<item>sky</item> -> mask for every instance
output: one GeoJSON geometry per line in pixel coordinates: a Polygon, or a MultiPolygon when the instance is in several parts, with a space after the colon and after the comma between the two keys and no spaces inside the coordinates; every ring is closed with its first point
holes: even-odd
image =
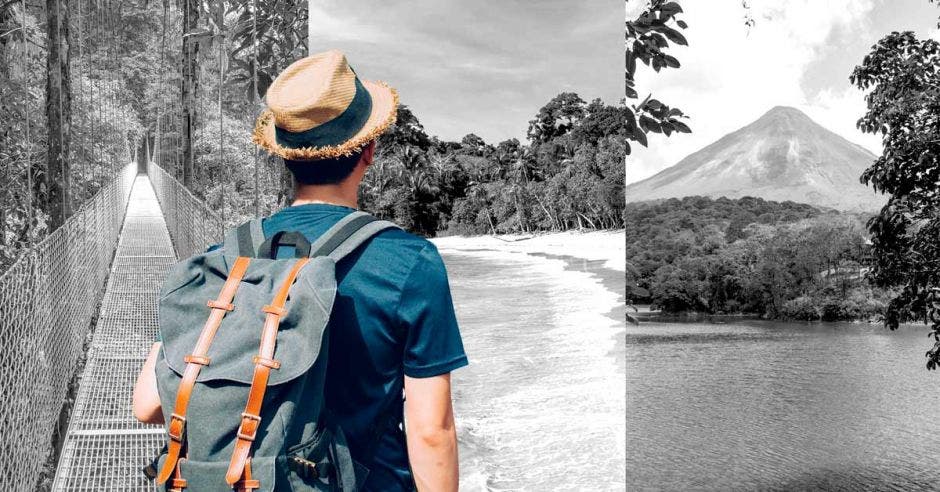
{"type": "Polygon", "coordinates": [[[398,89],[402,103],[410,107],[430,134],[446,140],[458,140],[472,132],[493,144],[512,137],[524,142],[528,123],[549,100],[561,92],[574,91],[587,101],[598,98],[615,105],[623,98],[623,0],[385,0],[310,0],[310,52],[339,49],[345,52],[351,65],[363,79],[381,79],[398,89]]]}
{"type": "MultiPolygon", "coordinates": [[[[677,70],[665,70],[657,74],[645,66],[638,67],[637,86],[641,99],[649,93],[666,104],[680,108],[691,118],[686,121],[694,133],[667,137],[652,135],[648,150],[637,146],[627,160],[627,183],[638,181],[675,164],[685,156],[748,124],[776,105],[792,106],[800,109],[823,126],[877,154],[881,151],[879,137],[861,133],[854,124],[865,112],[864,93],[850,84],[848,76],[878,40],[891,31],[913,30],[918,36],[940,39],[940,32],[937,28],[940,7],[921,0],[747,0],[755,25],[749,28],[744,24],[745,11],[740,0],[688,0],[681,3],[686,13],[679,15],[690,26],[683,32],[690,45],[670,51],[683,65],[677,70]]],[[[641,0],[627,0],[627,17],[635,17],[645,2],[641,0]]]]}

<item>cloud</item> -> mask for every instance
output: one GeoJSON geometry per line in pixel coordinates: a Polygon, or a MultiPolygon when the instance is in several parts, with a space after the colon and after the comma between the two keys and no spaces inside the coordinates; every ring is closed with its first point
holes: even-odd
{"type": "Polygon", "coordinates": [[[412,108],[429,133],[451,140],[472,132],[493,143],[509,138],[524,139],[529,120],[554,96],[568,89],[579,93],[586,101],[598,97],[613,105],[623,97],[623,28],[620,4],[606,0],[541,0],[537,2],[514,0],[464,2],[460,0],[405,0],[394,2],[371,0],[344,2],[337,0],[311,0],[311,50],[335,48],[345,50],[352,65],[364,78],[386,80],[400,91],[402,102],[412,108]]]}

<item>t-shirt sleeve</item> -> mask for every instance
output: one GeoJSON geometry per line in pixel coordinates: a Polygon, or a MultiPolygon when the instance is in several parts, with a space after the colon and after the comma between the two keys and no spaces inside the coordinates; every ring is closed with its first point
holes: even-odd
{"type": "Polygon", "coordinates": [[[404,372],[408,377],[422,378],[440,375],[469,364],[464,350],[455,314],[445,266],[433,243],[428,243],[421,251],[406,280],[402,290],[402,295],[397,312],[399,319],[407,333],[404,351],[404,372]]]}

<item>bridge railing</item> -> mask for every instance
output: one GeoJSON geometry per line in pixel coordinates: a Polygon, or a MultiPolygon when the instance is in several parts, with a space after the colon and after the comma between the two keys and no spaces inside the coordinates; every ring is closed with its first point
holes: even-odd
{"type": "Polygon", "coordinates": [[[0,485],[1,490],[19,490],[33,487],[44,465],[51,441],[51,432],[59,424],[60,412],[90,327],[117,244],[136,170],[134,165],[128,165],[109,183],[75,212],[62,226],[31,248],[0,276],[0,402],[0,485]]]}
{"type": "Polygon", "coordinates": [[[204,251],[208,246],[221,242],[223,235],[222,219],[201,200],[195,196],[181,183],[151,160],[147,166],[147,172],[154,189],[178,258],[185,258],[204,251]]]}

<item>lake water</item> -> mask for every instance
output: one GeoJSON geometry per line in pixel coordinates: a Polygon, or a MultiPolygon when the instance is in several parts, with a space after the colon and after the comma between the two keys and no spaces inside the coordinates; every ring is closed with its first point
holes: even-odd
{"type": "Polygon", "coordinates": [[[622,302],[623,273],[602,269],[598,262],[573,261],[506,252],[441,250],[448,270],[464,343],[471,364],[453,373],[454,394],[461,463],[461,490],[473,491],[490,490],[623,490],[625,484],[624,455],[624,330],[622,302]]]}
{"type": "Polygon", "coordinates": [[[930,345],[924,326],[905,327],[893,333],[879,326],[851,324],[799,324],[752,321],[726,324],[649,322],[627,329],[627,490],[937,490],[940,486],[940,373],[926,371],[924,354],[930,345]]]}

